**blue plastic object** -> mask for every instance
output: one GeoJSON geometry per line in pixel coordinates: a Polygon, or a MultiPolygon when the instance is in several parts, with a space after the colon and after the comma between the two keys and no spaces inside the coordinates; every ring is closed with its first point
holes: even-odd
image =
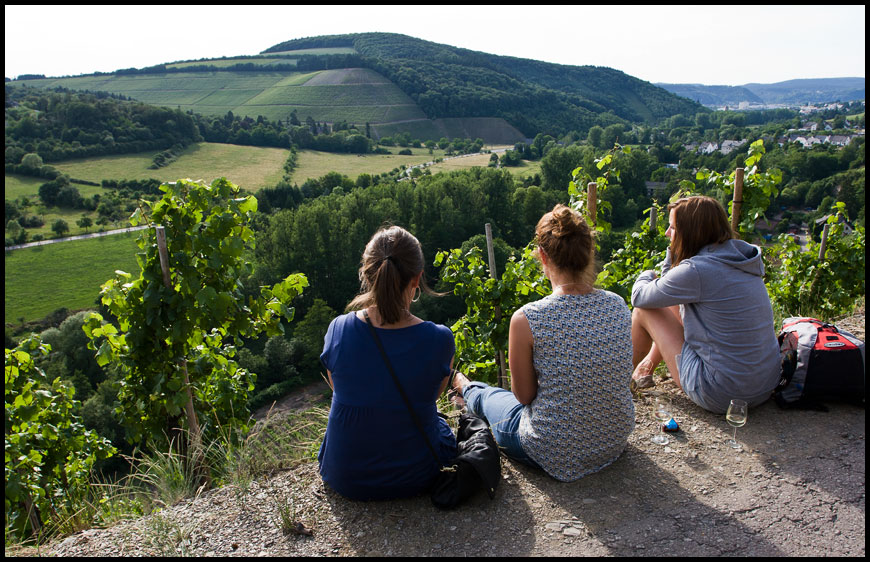
{"type": "Polygon", "coordinates": [[[675,432],[679,431],[679,427],[676,421],[672,417],[670,420],[662,424],[662,429],[667,432],[675,432]]]}

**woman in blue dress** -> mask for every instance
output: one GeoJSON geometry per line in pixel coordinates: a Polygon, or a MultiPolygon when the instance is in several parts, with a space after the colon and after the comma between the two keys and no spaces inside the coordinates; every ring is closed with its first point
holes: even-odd
{"type": "Polygon", "coordinates": [[[455,346],[451,329],[413,316],[409,309],[423,291],[434,295],[423,279],[423,253],[418,240],[402,227],[394,226],[377,231],[366,247],[359,272],[362,292],[348,304],[349,312],[332,320],[326,335],[321,360],[326,369],[333,394],[327,428],[318,456],[321,477],[335,491],[352,500],[371,500],[413,496],[428,491],[440,470],[399,393],[366,322],[366,314],[372,322],[400,382],[422,424],[428,439],[444,463],[456,456],[456,440],[448,425],[437,415],[436,400],[446,387],[452,367],[455,346]]]}

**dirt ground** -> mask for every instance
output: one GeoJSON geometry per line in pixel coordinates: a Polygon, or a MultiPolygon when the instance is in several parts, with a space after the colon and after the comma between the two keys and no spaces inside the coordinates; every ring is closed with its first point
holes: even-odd
{"type": "MultiPolygon", "coordinates": [[[[492,501],[483,492],[455,511],[437,511],[425,497],[379,502],[351,502],[339,496],[323,485],[314,462],[256,481],[243,490],[231,487],[210,491],[150,516],[102,530],[84,531],[40,550],[42,555],[56,555],[343,556],[865,556],[865,409],[832,403],[829,412],[780,410],[772,401],[750,411],[747,424],[736,433],[743,448],[737,451],[724,444],[732,432],[722,415],[714,415],[695,406],[671,382],[661,382],[636,400],[636,427],[622,456],[606,469],[572,483],[559,483],[542,472],[502,458],[502,481],[492,501]],[[650,441],[659,426],[652,416],[652,397],[660,392],[671,396],[675,418],[682,428],[665,447],[650,441]],[[282,533],[280,509],[283,504],[285,514],[296,526],[295,532],[282,533]]],[[[298,408],[318,396],[322,388],[315,387],[289,399],[298,408]]],[[[864,339],[864,311],[843,323],[864,339]]]]}

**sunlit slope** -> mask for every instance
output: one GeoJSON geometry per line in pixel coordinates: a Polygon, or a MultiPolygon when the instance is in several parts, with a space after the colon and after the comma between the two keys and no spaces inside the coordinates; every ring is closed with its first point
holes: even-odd
{"type": "Polygon", "coordinates": [[[131,97],[145,103],[189,110],[206,115],[224,115],[230,110],[236,115],[256,118],[259,114],[271,120],[287,120],[295,109],[298,118],[303,121],[309,116],[317,122],[379,123],[423,119],[425,115],[410,98],[391,82],[376,72],[368,69],[353,68],[307,72],[271,71],[248,71],[181,72],[161,74],[111,75],[15,81],[15,83],[49,89],[59,87],[77,90],[104,91],[131,97]]]}

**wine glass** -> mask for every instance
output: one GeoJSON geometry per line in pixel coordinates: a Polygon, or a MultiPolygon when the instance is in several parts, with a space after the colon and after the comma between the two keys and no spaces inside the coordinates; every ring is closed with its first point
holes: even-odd
{"type": "Polygon", "coordinates": [[[737,428],[745,425],[748,415],[748,407],[745,401],[737,399],[732,399],[728,408],[726,415],[726,420],[734,429],[733,435],[731,439],[727,441],[727,444],[736,449],[742,448],[741,446],[736,440],[736,434],[737,428]]]}
{"type": "Polygon", "coordinates": [[[660,445],[665,445],[669,443],[669,439],[665,434],[663,424],[664,423],[671,419],[672,415],[670,411],[670,401],[664,396],[655,397],[654,410],[654,417],[660,422],[659,425],[660,430],[658,434],[651,438],[653,442],[660,445]]]}

